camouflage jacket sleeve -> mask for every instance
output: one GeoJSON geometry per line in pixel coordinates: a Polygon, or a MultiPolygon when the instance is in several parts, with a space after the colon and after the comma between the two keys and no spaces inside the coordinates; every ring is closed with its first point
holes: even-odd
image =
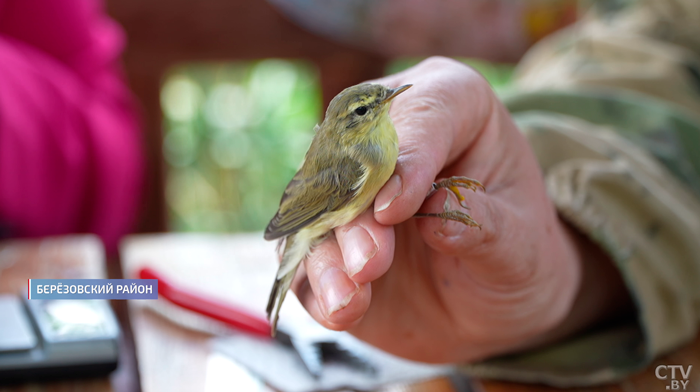
{"type": "Polygon", "coordinates": [[[618,267],[637,306],[637,319],[626,324],[583,334],[549,347],[515,356],[494,359],[465,367],[466,372],[484,377],[548,383],[560,386],[580,386],[615,381],[648,365],[658,355],[668,352],[695,338],[700,320],[700,2],[693,0],[641,0],[635,1],[603,1],[578,24],[547,39],[534,47],[518,67],[516,84],[518,92],[505,100],[519,126],[527,136],[543,170],[548,191],[561,215],[606,250],[618,267]]]}

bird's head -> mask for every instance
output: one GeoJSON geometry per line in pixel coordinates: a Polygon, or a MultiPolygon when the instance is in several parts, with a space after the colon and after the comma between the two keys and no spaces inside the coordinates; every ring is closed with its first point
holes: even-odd
{"type": "Polygon", "coordinates": [[[397,96],[413,85],[409,84],[395,88],[391,88],[378,84],[360,84],[348,88],[339,93],[330,103],[326,112],[323,127],[327,126],[342,133],[350,133],[361,132],[369,126],[376,124],[384,116],[388,115],[389,103],[397,96]]]}

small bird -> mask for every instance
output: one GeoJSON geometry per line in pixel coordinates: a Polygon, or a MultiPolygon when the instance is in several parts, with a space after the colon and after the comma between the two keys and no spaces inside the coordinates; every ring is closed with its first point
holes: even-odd
{"type": "MultiPolygon", "coordinates": [[[[379,84],[360,84],[343,90],[330,102],[323,123],[315,127],[315,135],[301,167],[288,185],[281,199],[279,209],[266,228],[264,236],[266,240],[280,239],[282,258],[271,292],[267,308],[267,314],[274,336],[281,306],[299,265],[316,245],[321,243],[332,229],[350,222],[369,207],[377,194],[394,172],[399,152],[398,137],[389,114],[390,102],[413,85],[408,84],[395,88],[389,88],[379,84]]],[[[478,181],[463,177],[452,177],[433,184],[431,193],[440,188],[445,188],[454,193],[462,206],[468,209],[457,187],[463,187],[474,190],[484,187],[478,181]]],[[[465,212],[447,210],[441,213],[416,214],[417,217],[436,217],[458,221],[470,226],[481,227],[465,212]]]]}

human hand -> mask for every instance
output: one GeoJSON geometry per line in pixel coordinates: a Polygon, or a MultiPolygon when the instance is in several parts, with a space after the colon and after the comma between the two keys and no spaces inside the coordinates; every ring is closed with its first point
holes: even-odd
{"type": "Polygon", "coordinates": [[[390,113],[399,136],[400,153],[395,173],[376,197],[374,207],[349,224],[339,228],[307,257],[292,286],[303,305],[315,319],[328,328],[348,331],[367,342],[399,356],[429,362],[458,362],[471,361],[542,344],[580,329],[602,315],[596,304],[611,291],[602,290],[597,298],[579,296],[584,276],[581,260],[591,252],[581,249],[583,241],[560,220],[546,192],[539,166],[530,147],[484,79],[470,68],[449,59],[432,58],[407,71],[376,81],[389,86],[413,83],[412,90],[396,98],[390,113]],[[488,193],[462,191],[470,208],[469,214],[482,225],[481,230],[460,223],[431,218],[411,218],[417,212],[441,212],[447,196],[452,209],[462,209],[455,199],[443,190],[424,200],[434,180],[454,176],[466,176],[482,181],[488,193]],[[341,303],[346,305],[333,313],[327,312],[341,303]]]}

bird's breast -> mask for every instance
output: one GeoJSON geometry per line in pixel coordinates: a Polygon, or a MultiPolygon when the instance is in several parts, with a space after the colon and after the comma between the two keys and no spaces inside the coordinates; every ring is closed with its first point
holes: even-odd
{"type": "Polygon", "coordinates": [[[398,156],[398,138],[396,132],[388,114],[383,121],[380,121],[370,135],[366,144],[358,145],[359,153],[359,159],[363,167],[364,174],[358,184],[357,189],[357,195],[358,203],[364,206],[365,210],[370,205],[381,188],[389,179],[394,171],[398,156]]]}

